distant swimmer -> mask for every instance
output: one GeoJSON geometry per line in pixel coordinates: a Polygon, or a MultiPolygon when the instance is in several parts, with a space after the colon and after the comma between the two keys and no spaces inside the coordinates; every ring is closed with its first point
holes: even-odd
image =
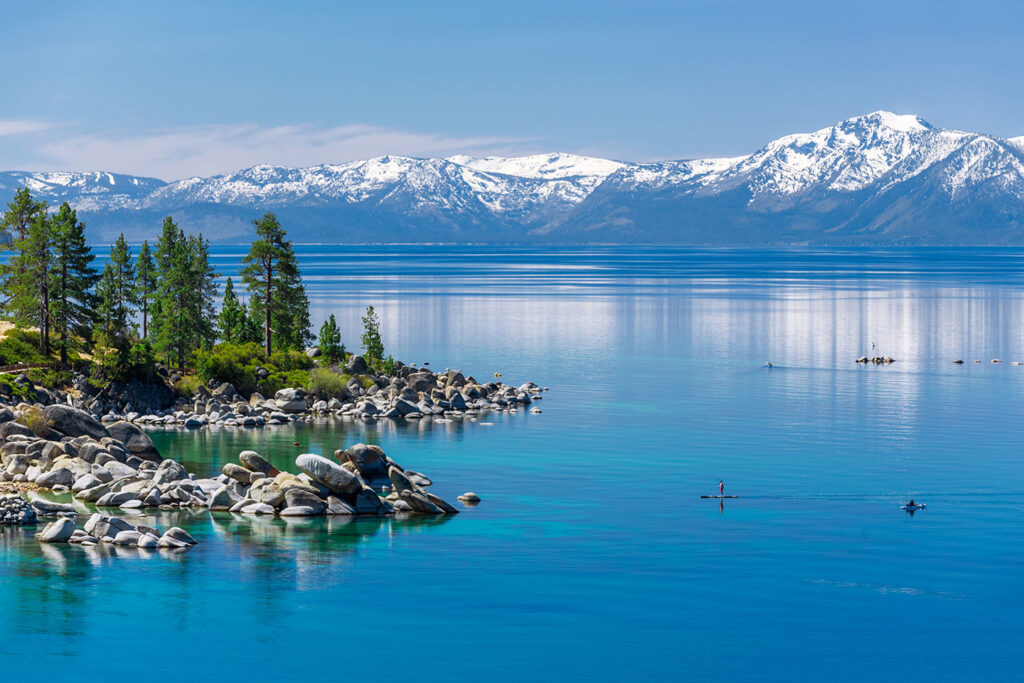
{"type": "Polygon", "coordinates": [[[495,378],[499,378],[501,377],[501,373],[499,372],[495,372],[494,375],[495,378]]]}

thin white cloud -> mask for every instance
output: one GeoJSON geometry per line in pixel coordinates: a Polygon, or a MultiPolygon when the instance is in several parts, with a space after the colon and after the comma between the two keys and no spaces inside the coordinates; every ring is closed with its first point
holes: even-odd
{"type": "Polygon", "coordinates": [[[308,124],[268,127],[252,124],[183,127],[146,134],[120,136],[115,134],[82,134],[46,141],[36,149],[41,158],[33,165],[43,170],[61,170],[80,171],[103,170],[156,177],[168,180],[225,173],[259,164],[306,166],[363,159],[387,154],[438,157],[460,153],[477,154],[505,154],[528,140],[497,136],[463,137],[419,133],[362,125],[319,127],[308,124]]]}
{"type": "Polygon", "coordinates": [[[43,121],[20,119],[0,119],[0,136],[8,136],[28,134],[48,129],[53,127],[52,123],[43,121]]]}

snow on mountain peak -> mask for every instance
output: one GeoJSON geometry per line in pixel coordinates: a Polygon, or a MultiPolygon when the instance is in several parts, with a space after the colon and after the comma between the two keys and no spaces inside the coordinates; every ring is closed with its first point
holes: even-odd
{"type": "Polygon", "coordinates": [[[620,162],[605,159],[581,156],[564,153],[552,153],[509,158],[492,156],[479,158],[462,155],[451,157],[447,160],[457,164],[482,171],[527,178],[546,179],[556,179],[587,176],[602,179],[626,165],[620,162]]]}
{"type": "Polygon", "coordinates": [[[884,126],[895,131],[909,133],[933,130],[932,125],[915,115],[905,114],[897,114],[889,111],[879,110],[865,115],[848,119],[842,123],[856,123],[864,125],[884,126]]]}
{"type": "Polygon", "coordinates": [[[876,202],[880,205],[918,187],[915,201],[975,201],[980,197],[999,197],[998,201],[1024,202],[1024,136],[1008,139],[934,127],[918,117],[877,110],[813,132],[782,136],[749,155],[729,158],[629,163],[564,153],[541,154],[509,158],[457,156],[439,160],[390,155],[349,162],[297,168],[264,164],[217,176],[187,178],[170,183],[109,173],[0,173],[0,200],[24,185],[52,206],[64,201],[100,217],[106,212],[131,210],[167,215],[186,207],[201,212],[215,205],[241,215],[261,210],[306,211],[325,216],[369,213],[381,221],[393,216],[400,225],[484,226],[507,231],[552,230],[578,220],[599,222],[612,215],[615,225],[636,221],[654,206],[664,217],[677,215],[661,207],[699,207],[703,201],[728,202],[748,216],[805,211],[804,218],[876,202]]]}

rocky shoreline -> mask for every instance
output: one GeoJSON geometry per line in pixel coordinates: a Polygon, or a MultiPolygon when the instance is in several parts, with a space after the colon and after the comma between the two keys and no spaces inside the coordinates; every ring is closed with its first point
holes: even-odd
{"type": "MultiPolygon", "coordinates": [[[[58,517],[37,535],[41,542],[108,543],[143,548],[184,548],[192,546],[175,528],[161,535],[155,528],[136,526],[101,511],[118,508],[125,514],[137,514],[141,511],[198,508],[218,512],[286,517],[442,515],[457,514],[460,509],[427,490],[433,482],[421,473],[405,469],[374,445],[358,444],[334,451],[333,458],[307,452],[295,458],[295,473],[279,470],[254,450],[241,452],[236,463],[227,463],[215,478],[201,478],[174,460],[161,458],[148,435],[137,425],[123,421],[107,426],[86,412],[65,405],[52,405],[39,409],[35,431],[15,419],[16,411],[7,410],[0,427],[0,482],[72,495],[71,503],[54,502],[30,493],[31,501],[18,494],[0,496],[0,524],[35,525],[41,517],[58,517]],[[78,529],[74,520],[83,513],[92,514],[83,529],[78,529]]],[[[458,498],[468,506],[480,501],[476,494],[466,493],[458,498]]]]}
{"type": "Polygon", "coordinates": [[[323,398],[299,388],[287,388],[277,391],[272,399],[255,392],[246,399],[230,383],[221,383],[215,388],[200,387],[191,401],[178,400],[173,409],[144,415],[133,412],[119,413],[112,412],[99,417],[103,421],[124,421],[147,425],[176,425],[193,428],[217,425],[228,427],[259,427],[324,416],[362,420],[415,420],[430,418],[440,421],[492,412],[516,412],[523,408],[539,414],[541,409],[530,406],[542,397],[543,388],[530,381],[515,388],[499,382],[481,383],[457,370],[436,374],[429,370],[402,366],[394,377],[368,375],[365,360],[357,356],[350,360],[347,370],[351,375],[343,398],[323,398]]]}
{"type": "MultiPolygon", "coordinates": [[[[542,411],[534,405],[546,390],[531,381],[513,387],[498,381],[480,382],[458,370],[439,372],[398,363],[394,376],[373,374],[362,356],[352,356],[344,369],[349,379],[343,391],[334,396],[320,396],[300,388],[284,388],[267,398],[256,391],[245,397],[232,384],[224,382],[198,387],[191,397],[174,399],[170,388],[161,384],[129,383],[109,386],[94,393],[85,378],[80,376],[75,379],[73,392],[33,387],[23,374],[14,380],[42,406],[62,404],[82,410],[105,424],[123,422],[147,426],[180,426],[192,429],[216,425],[226,427],[263,427],[322,417],[332,417],[359,420],[410,420],[430,419],[440,422],[494,412],[515,413],[523,409],[535,414],[542,411]]],[[[8,395],[0,398],[13,403],[17,400],[8,395]]],[[[23,410],[32,401],[27,401],[18,408],[23,410]]]]}

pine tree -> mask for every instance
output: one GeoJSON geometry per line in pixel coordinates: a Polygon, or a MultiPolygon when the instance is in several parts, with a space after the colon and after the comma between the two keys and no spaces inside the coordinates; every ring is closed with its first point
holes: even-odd
{"type": "Polygon", "coordinates": [[[0,229],[10,234],[13,242],[25,239],[32,223],[38,214],[45,210],[45,203],[33,200],[29,189],[23,187],[16,191],[14,198],[8,205],[8,209],[0,221],[0,229]]]}
{"type": "Polygon", "coordinates": [[[373,360],[383,360],[384,348],[380,334],[379,320],[372,305],[367,308],[365,315],[362,318],[364,330],[361,340],[366,356],[373,360]]]}
{"type": "Polygon", "coordinates": [[[341,332],[332,313],[321,327],[319,335],[319,344],[322,355],[329,363],[336,363],[344,358],[345,349],[341,341],[341,332]]]}
{"type": "Polygon", "coordinates": [[[246,313],[245,308],[239,301],[234,291],[233,282],[229,276],[225,284],[221,309],[218,319],[220,338],[229,343],[239,343],[243,340],[239,337],[245,332],[241,329],[246,313]]]}
{"type": "Polygon", "coordinates": [[[148,338],[148,318],[152,305],[156,298],[157,282],[157,266],[147,241],[144,241],[137,258],[136,269],[136,297],[142,316],[142,339],[148,338]]]}
{"type": "Polygon", "coordinates": [[[53,261],[51,223],[50,216],[44,211],[37,214],[30,225],[25,237],[15,245],[24,259],[22,263],[24,270],[17,278],[10,304],[10,310],[18,325],[36,325],[39,329],[39,350],[41,355],[48,356],[50,351],[50,300],[53,281],[53,261]]]}
{"type": "Polygon", "coordinates": [[[175,222],[169,215],[163,220],[161,233],[154,251],[154,262],[156,273],[156,285],[150,308],[150,327],[153,331],[151,336],[155,338],[155,346],[157,351],[162,352],[166,351],[165,344],[161,343],[160,336],[165,327],[163,311],[163,304],[168,296],[168,278],[170,274],[170,264],[174,245],[184,237],[175,222]]]}
{"type": "Polygon", "coordinates": [[[94,301],[91,292],[99,277],[91,264],[94,258],[86,242],[83,223],[78,221],[76,212],[64,202],[52,220],[52,228],[54,284],[51,309],[51,316],[54,334],[59,334],[56,344],[60,352],[60,361],[63,366],[67,366],[69,349],[81,348],[81,342],[86,339],[94,321],[94,301]]]}
{"type": "Polygon", "coordinates": [[[154,327],[157,331],[156,347],[170,363],[176,364],[180,370],[184,370],[186,359],[194,350],[211,346],[216,336],[215,327],[216,316],[213,305],[217,290],[215,281],[216,273],[209,261],[209,244],[200,236],[185,236],[169,217],[164,223],[164,230],[158,245],[156,263],[159,272],[157,302],[154,306],[154,327]]]}
{"type": "Polygon", "coordinates": [[[131,252],[122,233],[113,246],[97,287],[98,311],[97,340],[104,350],[103,363],[111,377],[122,378],[131,364],[131,352],[133,344],[133,313],[137,304],[136,279],[131,252]]]}
{"type": "Polygon", "coordinates": [[[292,244],[285,237],[286,233],[272,213],[267,213],[261,218],[253,221],[257,236],[243,260],[242,279],[251,295],[251,306],[259,306],[262,310],[263,343],[266,356],[271,355],[274,345],[283,348],[301,348],[310,339],[308,301],[302,282],[292,244]]]}
{"type": "Polygon", "coordinates": [[[192,350],[201,348],[209,349],[216,339],[216,311],[214,303],[218,295],[216,281],[217,273],[210,262],[209,255],[209,242],[200,235],[189,235],[187,242],[191,287],[186,298],[186,317],[189,327],[189,340],[192,350]]]}
{"type": "Polygon", "coordinates": [[[4,315],[20,326],[38,324],[38,307],[35,297],[35,291],[27,275],[32,258],[25,250],[31,227],[38,217],[45,213],[45,203],[32,200],[30,192],[26,187],[17,191],[0,221],[0,226],[12,239],[13,254],[6,263],[0,265],[0,297],[3,301],[4,315]]]}
{"type": "Polygon", "coordinates": [[[244,312],[238,337],[240,343],[252,343],[259,344],[263,342],[262,318],[261,317],[262,313],[259,306],[252,301],[250,301],[248,306],[243,306],[244,312]]]}

